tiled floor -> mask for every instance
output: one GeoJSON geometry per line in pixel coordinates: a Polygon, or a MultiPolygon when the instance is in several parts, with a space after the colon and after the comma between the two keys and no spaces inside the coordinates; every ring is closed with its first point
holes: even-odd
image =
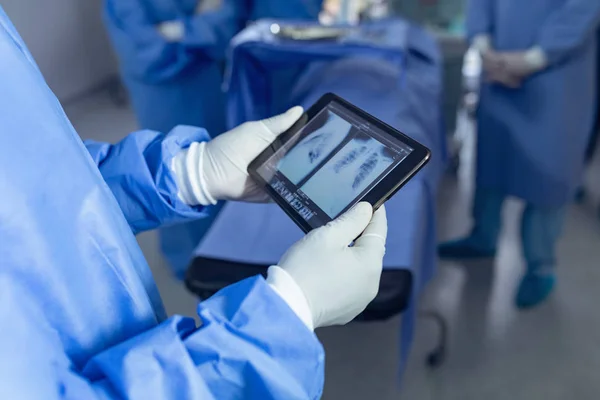
{"type": "MultiPolygon", "coordinates": [[[[514,291],[522,270],[517,227],[521,205],[510,201],[505,208],[505,226],[498,259],[493,263],[441,263],[436,278],[423,298],[422,307],[438,309],[450,322],[450,350],[446,364],[438,370],[430,371],[424,366],[424,358],[436,339],[434,326],[424,319],[418,322],[414,347],[400,392],[396,379],[398,320],[375,324],[358,324],[325,330],[319,334],[325,343],[327,351],[326,399],[396,399],[469,400],[596,399],[600,390],[600,317],[598,310],[600,294],[600,223],[591,204],[600,197],[600,163],[596,163],[589,178],[591,193],[589,204],[573,206],[570,211],[565,236],[560,245],[559,285],[555,294],[548,303],[533,311],[517,312],[512,305],[514,291]]],[[[95,96],[69,106],[66,110],[82,137],[108,141],[117,140],[136,127],[134,120],[128,108],[117,108],[104,96],[95,96]]],[[[440,196],[440,238],[445,239],[465,233],[468,228],[469,168],[466,164],[458,179],[449,177],[442,186],[440,196]]],[[[150,232],[140,235],[139,240],[158,282],[168,312],[194,315],[195,301],[169,274],[157,247],[156,233],[150,232]]],[[[470,143],[466,142],[464,163],[468,164],[470,143]]]]}

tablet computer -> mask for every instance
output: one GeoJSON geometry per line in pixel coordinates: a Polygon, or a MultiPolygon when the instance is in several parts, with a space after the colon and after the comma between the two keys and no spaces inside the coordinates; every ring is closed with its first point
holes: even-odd
{"type": "Polygon", "coordinates": [[[248,171],[250,175],[292,219],[305,233],[326,224],[361,201],[367,201],[376,209],[391,197],[427,163],[431,153],[426,147],[336,95],[329,93],[320,98],[289,130],[285,132],[250,164],[248,171]]]}

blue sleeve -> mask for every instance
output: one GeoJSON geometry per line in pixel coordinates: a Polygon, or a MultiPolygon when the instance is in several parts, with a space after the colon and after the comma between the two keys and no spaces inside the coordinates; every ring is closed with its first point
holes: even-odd
{"type": "Polygon", "coordinates": [[[129,224],[135,233],[156,228],[162,225],[178,223],[207,216],[201,207],[191,207],[180,201],[176,182],[169,166],[174,155],[194,141],[206,141],[210,139],[204,129],[185,126],[175,127],[167,136],[158,132],[146,130],[133,133],[115,145],[90,141],[85,142],[86,147],[97,165],[105,181],[113,193],[129,224]]]}
{"type": "Polygon", "coordinates": [[[191,48],[202,48],[207,49],[213,59],[221,60],[225,58],[225,54],[231,40],[244,26],[249,14],[249,8],[247,4],[247,0],[224,0],[218,9],[194,15],[183,20],[185,27],[185,35],[182,44],[191,48]]]}
{"type": "Polygon", "coordinates": [[[485,34],[492,36],[494,29],[494,4],[495,0],[468,0],[467,17],[466,27],[469,40],[472,40],[476,35],[485,34]]]}
{"type": "Polygon", "coordinates": [[[557,63],[567,58],[575,51],[583,46],[587,40],[591,39],[600,23],[600,0],[567,0],[563,6],[554,11],[542,26],[538,34],[538,44],[545,52],[551,64],[557,63]]]}
{"type": "Polygon", "coordinates": [[[95,356],[83,370],[84,377],[93,383],[95,391],[103,398],[146,399],[315,399],[320,398],[324,379],[324,355],[322,347],[313,332],[309,331],[282,299],[270,289],[262,278],[251,278],[223,290],[197,307],[202,326],[196,330],[194,320],[176,316],[152,329],[95,356]]]}
{"type": "MultiPolygon", "coordinates": [[[[50,326],[45,318],[48,308],[34,301],[34,296],[22,296],[16,307],[4,307],[0,312],[3,328],[0,343],[0,375],[4,378],[0,387],[0,399],[45,399],[49,400],[80,399],[174,400],[257,399],[319,399],[324,381],[324,351],[315,334],[307,328],[280,297],[260,278],[252,278],[226,288],[197,307],[203,325],[196,329],[194,319],[175,316],[158,325],[140,329],[127,340],[106,347],[87,360],[74,360],[65,344],[70,342],[50,326]]],[[[12,286],[0,293],[3,299],[18,299],[20,282],[12,282],[12,286]]]]}
{"type": "Polygon", "coordinates": [[[222,56],[230,40],[240,30],[240,21],[245,13],[245,7],[237,0],[226,0],[219,9],[201,14],[180,18],[186,28],[186,34],[181,42],[168,42],[158,33],[157,24],[165,21],[153,21],[140,0],[105,0],[104,21],[120,60],[121,67],[125,73],[150,82],[161,82],[178,75],[201,57],[217,59],[222,56]]]}

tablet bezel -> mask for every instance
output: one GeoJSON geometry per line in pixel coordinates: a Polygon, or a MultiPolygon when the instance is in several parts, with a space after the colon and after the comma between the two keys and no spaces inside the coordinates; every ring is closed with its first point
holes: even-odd
{"type": "Polygon", "coordinates": [[[280,136],[257,157],[249,165],[248,172],[252,179],[267,192],[274,202],[278,204],[302,230],[306,233],[316,228],[309,225],[307,221],[298,214],[295,209],[282,198],[258,172],[259,168],[265,163],[287,142],[292,138],[322,110],[332,102],[337,102],[358,116],[387,134],[411,147],[413,151],[360,200],[370,202],[375,210],[391,197],[401,188],[421,169],[426,165],[430,158],[431,154],[430,150],[418,142],[333,93],[327,93],[305,112],[295,124],[280,136]]]}

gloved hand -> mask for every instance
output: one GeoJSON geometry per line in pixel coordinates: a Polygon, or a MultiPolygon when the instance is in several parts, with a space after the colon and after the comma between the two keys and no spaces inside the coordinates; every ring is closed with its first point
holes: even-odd
{"type": "Polygon", "coordinates": [[[300,288],[306,299],[314,328],[348,323],[364,310],[375,297],[378,292],[387,233],[387,222],[385,210],[383,206],[373,215],[370,203],[362,202],[346,213],[325,226],[312,231],[289,249],[281,259],[278,267],[271,267],[267,281],[286,299],[286,289],[281,287],[273,277],[279,268],[283,269],[300,288]],[[356,239],[353,247],[348,246],[356,239]]]}
{"type": "Polygon", "coordinates": [[[509,73],[522,79],[527,77],[546,68],[548,63],[547,58],[544,52],[541,48],[536,47],[526,51],[510,52],[504,52],[498,53],[503,69],[509,73]]]}
{"type": "Polygon", "coordinates": [[[266,120],[245,123],[223,134],[208,142],[194,143],[174,157],[172,167],[178,182],[179,196],[187,205],[207,205],[216,204],[218,200],[233,200],[253,202],[269,202],[269,197],[250,177],[247,171],[249,164],[282,133],[291,127],[303,114],[303,107],[294,107],[283,114],[266,120]]]}
{"type": "Polygon", "coordinates": [[[213,1],[200,0],[197,4],[194,11],[194,14],[198,15],[213,11],[220,9],[224,5],[220,4],[224,1],[220,0],[211,0],[213,1]]]}
{"type": "Polygon", "coordinates": [[[492,45],[492,41],[489,35],[483,34],[474,36],[472,43],[473,48],[480,53],[482,61],[483,76],[485,80],[492,82],[496,82],[508,87],[515,88],[520,87],[520,79],[516,76],[510,73],[505,69],[499,53],[495,51],[492,45]]]}
{"type": "Polygon", "coordinates": [[[485,34],[479,34],[474,37],[472,43],[473,48],[479,52],[482,60],[483,78],[489,82],[498,83],[510,88],[516,88],[520,87],[523,77],[506,68],[506,64],[501,53],[497,52],[493,47],[491,37],[485,34]]]}
{"type": "Polygon", "coordinates": [[[171,21],[166,21],[156,26],[156,28],[161,36],[168,42],[180,42],[183,38],[185,34],[185,27],[182,21],[176,20],[171,21]]]}
{"type": "Polygon", "coordinates": [[[501,53],[496,52],[492,49],[488,49],[481,54],[483,65],[484,76],[487,81],[499,83],[510,88],[520,88],[522,77],[519,76],[506,69],[501,53]]]}
{"type": "MultiPolygon", "coordinates": [[[[161,36],[168,42],[178,42],[182,41],[185,35],[185,26],[183,21],[177,20],[173,20],[169,21],[166,21],[159,24],[156,27],[161,36]]],[[[197,5],[194,10],[194,15],[198,15],[206,12],[218,8],[218,3],[206,5],[204,1],[198,1],[197,5]]]]}
{"type": "Polygon", "coordinates": [[[194,14],[198,15],[203,13],[205,10],[205,1],[200,0],[197,4],[194,11],[194,14]]]}

